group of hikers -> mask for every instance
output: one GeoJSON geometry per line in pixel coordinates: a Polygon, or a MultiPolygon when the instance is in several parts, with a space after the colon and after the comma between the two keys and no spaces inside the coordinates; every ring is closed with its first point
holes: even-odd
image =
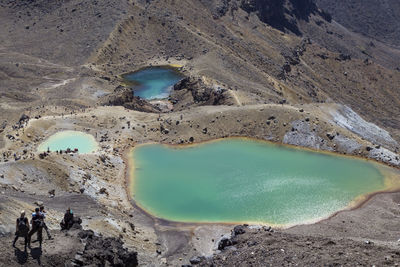
{"type": "MultiPolygon", "coordinates": [[[[37,239],[39,242],[41,248],[42,244],[42,232],[44,228],[47,234],[48,239],[52,239],[51,234],[50,236],[49,230],[45,222],[46,215],[46,211],[44,209],[44,205],[39,207],[35,208],[35,210],[32,214],[32,218],[30,224],[24,210],[21,211],[20,216],[16,221],[16,227],[15,238],[13,242],[13,247],[14,247],[19,237],[24,237],[25,241],[25,251],[28,246],[30,248],[32,234],[33,235],[37,232],[37,239]]],[[[62,230],[66,229],[70,229],[74,223],[74,215],[71,209],[68,208],[65,213],[63,219],[60,224],[62,230]]]]}

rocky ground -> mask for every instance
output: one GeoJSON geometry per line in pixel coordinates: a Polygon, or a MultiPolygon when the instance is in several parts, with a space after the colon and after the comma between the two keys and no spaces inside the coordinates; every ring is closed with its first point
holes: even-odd
{"type": "Polygon", "coordinates": [[[138,266],[137,252],[129,252],[123,246],[123,242],[117,238],[105,238],[97,234],[90,230],[83,230],[75,226],[67,231],[51,231],[52,238],[44,241],[45,245],[41,248],[35,240],[35,234],[32,238],[31,248],[24,250],[24,242],[21,238],[17,241],[16,246],[13,250],[9,248],[12,238],[3,238],[2,247],[4,252],[0,257],[2,264],[9,266],[21,265],[38,266],[86,266],[90,265],[95,266],[138,266]]]}
{"type": "MultiPolygon", "coordinates": [[[[237,244],[210,258],[217,251],[220,238],[230,233],[232,225],[177,224],[151,217],[136,207],[129,194],[129,150],[137,144],[148,142],[185,144],[235,136],[251,137],[279,143],[368,158],[399,169],[400,116],[399,71],[400,50],[389,43],[396,34],[383,38],[376,34],[373,39],[352,31],[357,27],[345,27],[318,7],[312,1],[302,0],[269,1],[270,5],[263,5],[263,1],[184,0],[118,1],[53,1],[36,0],[32,1],[1,1],[0,6],[0,158],[0,234],[5,253],[0,260],[10,266],[17,265],[22,251],[15,252],[10,246],[15,220],[21,208],[30,211],[41,201],[48,211],[48,224],[56,238],[45,242],[40,258],[44,266],[85,257],[80,231],[65,235],[58,232],[58,224],[66,207],[70,206],[83,220],[82,226],[95,232],[95,244],[114,244],[118,251],[122,246],[137,253],[139,265],[153,266],[189,264],[189,260],[197,256],[208,256],[200,264],[231,265],[315,265],[354,265],[352,259],[359,259],[359,264],[395,265],[398,261],[399,218],[399,193],[375,195],[359,209],[341,212],[321,222],[273,232],[254,229],[236,237],[237,244]],[[148,101],[133,96],[120,75],[150,65],[174,65],[187,77],[177,84],[168,99],[148,101]],[[91,133],[100,144],[100,151],[88,155],[52,153],[40,156],[36,148],[46,138],[59,130],[77,130],[91,133]]],[[[26,259],[29,264],[37,263],[38,253],[36,249],[26,259]]],[[[398,181],[397,169],[390,169],[392,181],[398,181]]],[[[318,4],[331,8],[324,0],[318,4]]]]}
{"type": "Polygon", "coordinates": [[[342,238],[338,239],[334,239],[322,237],[313,237],[276,231],[263,227],[256,229],[251,229],[243,227],[244,234],[240,232],[228,241],[228,245],[218,254],[210,259],[199,257],[192,258],[191,262],[199,266],[305,266],[352,266],[356,265],[365,266],[398,266],[400,259],[400,254],[397,247],[393,248],[389,248],[375,243],[369,240],[357,241],[342,238]]]}

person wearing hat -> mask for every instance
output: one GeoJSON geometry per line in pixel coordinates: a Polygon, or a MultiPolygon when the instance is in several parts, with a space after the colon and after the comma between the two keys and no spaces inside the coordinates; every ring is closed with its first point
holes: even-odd
{"type": "Polygon", "coordinates": [[[18,219],[17,217],[16,223],[16,227],[15,238],[13,242],[13,247],[15,247],[16,242],[20,236],[25,238],[25,251],[28,243],[28,238],[29,226],[29,222],[27,217],[25,217],[25,212],[26,211],[22,210],[18,219]]]}
{"type": "Polygon", "coordinates": [[[74,223],[74,215],[71,209],[69,207],[66,211],[66,212],[62,221],[60,224],[61,228],[61,230],[69,230],[71,228],[74,223]]]}

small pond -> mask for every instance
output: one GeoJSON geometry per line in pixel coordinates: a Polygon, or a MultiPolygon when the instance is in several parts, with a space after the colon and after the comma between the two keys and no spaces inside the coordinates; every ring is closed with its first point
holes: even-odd
{"type": "Polygon", "coordinates": [[[38,151],[42,152],[50,150],[51,151],[57,151],[70,149],[73,150],[78,149],[78,153],[92,153],[98,150],[98,144],[93,136],[89,134],[77,131],[61,131],[51,136],[38,146],[38,151]]]}

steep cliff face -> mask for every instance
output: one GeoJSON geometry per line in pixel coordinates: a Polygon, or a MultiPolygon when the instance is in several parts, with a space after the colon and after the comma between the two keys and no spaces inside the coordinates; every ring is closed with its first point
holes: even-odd
{"type": "Polygon", "coordinates": [[[273,0],[269,1],[261,0],[244,0],[241,4],[242,9],[249,13],[253,12],[256,13],[260,20],[280,30],[284,30],[285,27],[293,32],[300,33],[294,21],[289,21],[285,16],[285,8],[284,6],[285,0],[273,0]]]}
{"type": "Polygon", "coordinates": [[[240,6],[244,10],[250,13],[254,12],[259,16],[260,20],[281,31],[290,31],[298,35],[302,35],[300,29],[298,28],[297,21],[300,20],[308,21],[310,14],[318,14],[323,16],[326,20],[330,20],[330,16],[318,9],[313,0],[242,0],[240,6]]]}
{"type": "Polygon", "coordinates": [[[229,10],[235,11],[239,8],[247,12],[256,14],[262,22],[266,23],[275,28],[282,31],[289,31],[298,35],[303,35],[297,24],[299,19],[300,20],[308,21],[311,14],[317,14],[322,16],[326,20],[330,21],[331,19],[330,15],[318,9],[318,8],[313,0],[200,0],[205,6],[211,10],[214,18],[219,18],[227,14],[229,10]]]}
{"type": "Polygon", "coordinates": [[[332,14],[333,18],[342,25],[354,31],[379,40],[395,46],[400,46],[400,1],[396,0],[338,0],[334,1],[330,0],[315,0],[319,7],[332,14]]]}

